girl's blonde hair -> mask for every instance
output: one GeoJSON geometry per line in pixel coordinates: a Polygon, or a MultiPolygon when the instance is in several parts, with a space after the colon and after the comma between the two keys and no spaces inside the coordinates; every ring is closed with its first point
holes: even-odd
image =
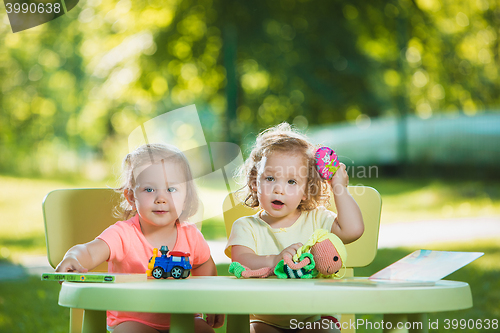
{"type": "Polygon", "coordinates": [[[171,145],[156,143],[142,145],[132,152],[126,155],[122,163],[121,186],[114,190],[122,194],[120,204],[115,210],[115,216],[126,220],[134,216],[137,212],[133,209],[124,196],[124,190],[127,189],[133,191],[136,186],[135,180],[138,175],[134,175],[134,170],[142,166],[159,163],[163,160],[169,162],[178,164],[183,171],[187,190],[186,197],[183,210],[179,217],[179,220],[188,218],[192,216],[197,212],[199,204],[199,199],[193,179],[191,169],[188,161],[184,154],[177,148],[171,145]]]}
{"type": "Polygon", "coordinates": [[[244,199],[244,204],[252,208],[260,206],[256,191],[251,188],[256,184],[258,172],[263,157],[267,157],[276,152],[283,152],[293,154],[298,154],[303,157],[307,170],[307,182],[305,190],[306,200],[301,201],[298,207],[301,211],[306,211],[314,209],[321,205],[324,206],[329,206],[329,198],[328,185],[326,180],[322,179],[316,168],[315,155],[316,147],[310,143],[305,135],[295,130],[288,123],[284,122],[262,132],[257,136],[255,144],[243,167],[241,168],[239,173],[240,177],[245,179],[245,184],[242,190],[245,190],[244,199]]]}

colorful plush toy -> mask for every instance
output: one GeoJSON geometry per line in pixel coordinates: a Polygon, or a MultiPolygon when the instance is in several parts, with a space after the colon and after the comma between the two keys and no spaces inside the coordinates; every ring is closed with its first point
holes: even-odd
{"type": "Polygon", "coordinates": [[[279,278],[314,278],[318,277],[327,278],[342,278],[338,273],[341,268],[345,268],[345,262],[347,255],[345,247],[343,243],[338,236],[323,229],[319,229],[315,231],[306,244],[301,247],[293,257],[290,255],[285,257],[274,267],[266,267],[256,270],[252,270],[235,261],[230,265],[229,272],[240,278],[260,277],[264,278],[274,274],[279,278]]]}
{"type": "Polygon", "coordinates": [[[339,167],[339,163],[337,154],[329,147],[321,147],[315,152],[316,163],[316,167],[321,177],[327,180],[331,179],[339,167]]]}

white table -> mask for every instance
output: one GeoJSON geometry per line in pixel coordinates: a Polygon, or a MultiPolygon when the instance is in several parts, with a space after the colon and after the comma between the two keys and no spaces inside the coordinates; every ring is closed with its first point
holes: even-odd
{"type": "Polygon", "coordinates": [[[410,330],[398,329],[397,323],[414,322],[423,321],[423,326],[410,331],[428,331],[424,313],[465,309],[472,307],[472,298],[469,285],[464,282],[442,280],[431,286],[403,286],[399,287],[383,286],[356,286],[351,284],[325,283],[321,280],[283,280],[274,278],[262,279],[239,279],[221,276],[222,277],[193,277],[183,280],[149,280],[145,282],[117,283],[94,283],[64,282],[60,291],[59,304],[66,307],[86,309],[86,316],[92,319],[90,325],[84,328],[84,332],[105,332],[105,310],[154,312],[171,313],[171,333],[194,332],[193,313],[227,313],[227,332],[243,333],[249,331],[248,318],[249,313],[270,314],[319,314],[332,313],[383,314],[386,325],[384,332],[404,332],[410,330]]]}

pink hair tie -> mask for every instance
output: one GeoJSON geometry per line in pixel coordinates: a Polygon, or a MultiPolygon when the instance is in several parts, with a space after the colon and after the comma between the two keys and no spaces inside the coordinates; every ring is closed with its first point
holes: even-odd
{"type": "Polygon", "coordinates": [[[327,147],[321,147],[317,149],[315,155],[316,163],[316,167],[321,177],[327,180],[331,179],[339,167],[339,163],[337,155],[331,148],[327,147]]]}

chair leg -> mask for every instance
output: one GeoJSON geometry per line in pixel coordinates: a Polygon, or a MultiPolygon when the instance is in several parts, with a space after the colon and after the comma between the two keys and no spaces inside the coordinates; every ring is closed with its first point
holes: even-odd
{"type": "Polygon", "coordinates": [[[229,333],[249,333],[250,331],[249,315],[240,315],[228,314],[227,317],[226,332],[229,333]]]}
{"type": "Polygon", "coordinates": [[[408,317],[408,321],[412,323],[412,327],[409,329],[409,333],[428,333],[429,324],[428,323],[427,314],[423,313],[418,313],[420,314],[409,314],[408,317]]]}
{"type": "Polygon", "coordinates": [[[106,311],[84,310],[83,318],[82,333],[98,333],[102,332],[105,333],[107,332],[106,319],[106,311]]]}
{"type": "Polygon", "coordinates": [[[355,333],[356,331],[355,326],[356,319],[354,314],[341,314],[340,323],[342,329],[341,330],[342,333],[355,333]]]}

